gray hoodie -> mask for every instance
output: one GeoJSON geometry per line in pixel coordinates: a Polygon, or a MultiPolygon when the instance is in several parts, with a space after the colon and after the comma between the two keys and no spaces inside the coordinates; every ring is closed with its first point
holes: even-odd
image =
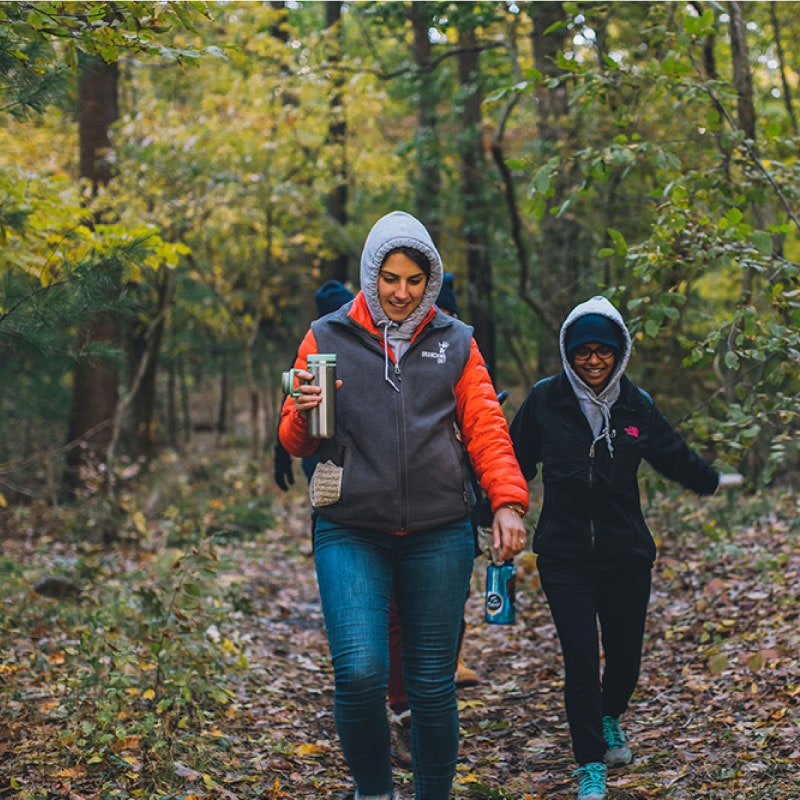
{"type": "Polygon", "coordinates": [[[443,278],[443,267],[441,258],[429,233],[422,223],[410,214],[403,211],[393,211],[380,218],[371,228],[362,251],[360,270],[360,285],[376,327],[384,329],[385,339],[392,347],[398,361],[406,350],[415,330],[434,304],[439,293],[443,278]],[[400,247],[408,247],[418,250],[428,258],[432,270],[420,305],[401,323],[390,321],[380,303],[378,289],[378,275],[382,264],[389,252],[400,247]]]}
{"type": "Polygon", "coordinates": [[[620,381],[630,359],[631,347],[631,338],[620,313],[605,297],[595,296],[574,307],[567,316],[560,330],[560,352],[564,369],[582,410],[590,425],[595,442],[602,438],[606,439],[610,455],[614,457],[610,431],[610,409],[619,397],[620,391],[620,381]],[[623,346],[621,354],[616,360],[615,367],[608,384],[598,395],[582,380],[569,362],[566,349],[566,336],[568,328],[581,317],[591,314],[602,315],[619,326],[623,346]]]}

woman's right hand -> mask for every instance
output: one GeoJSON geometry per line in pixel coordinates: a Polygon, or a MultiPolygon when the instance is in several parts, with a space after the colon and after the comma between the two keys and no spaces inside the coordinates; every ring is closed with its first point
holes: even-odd
{"type": "Polygon", "coordinates": [[[321,402],[321,387],[308,382],[314,380],[314,375],[310,372],[306,370],[296,370],[295,373],[300,382],[292,396],[295,407],[298,412],[305,415],[312,409],[318,406],[321,402]]]}
{"type": "MultiPolygon", "coordinates": [[[[295,374],[301,381],[296,388],[296,393],[292,395],[295,407],[298,412],[305,415],[311,410],[319,405],[322,401],[322,390],[320,386],[306,382],[314,380],[314,375],[310,372],[306,370],[296,370],[295,374]]],[[[335,382],[336,390],[340,389],[343,383],[340,379],[335,382]]]]}
{"type": "Polygon", "coordinates": [[[520,513],[508,506],[502,506],[494,513],[493,524],[493,545],[495,552],[499,553],[498,559],[502,561],[511,560],[524,549],[527,539],[527,533],[520,513]]]}

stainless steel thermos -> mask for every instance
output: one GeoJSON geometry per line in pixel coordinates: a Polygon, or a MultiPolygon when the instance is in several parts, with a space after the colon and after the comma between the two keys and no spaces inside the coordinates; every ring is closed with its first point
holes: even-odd
{"type": "Polygon", "coordinates": [[[486,622],[496,624],[513,624],[515,620],[515,588],[517,571],[512,561],[507,561],[499,566],[490,561],[487,569],[485,603],[485,616],[486,622]]]}
{"type": "Polygon", "coordinates": [[[309,417],[309,437],[314,438],[332,438],[335,433],[336,360],[336,354],[310,354],[308,358],[308,370],[315,375],[313,383],[322,388],[322,400],[319,406],[311,411],[309,417]]]}
{"type": "MultiPolygon", "coordinates": [[[[314,438],[332,438],[335,434],[335,405],[336,383],[336,354],[309,354],[307,361],[307,368],[314,376],[310,384],[322,387],[321,404],[309,412],[309,437],[314,438]]],[[[282,374],[283,393],[295,396],[299,393],[294,387],[294,377],[297,370],[293,369],[282,374]]]]}

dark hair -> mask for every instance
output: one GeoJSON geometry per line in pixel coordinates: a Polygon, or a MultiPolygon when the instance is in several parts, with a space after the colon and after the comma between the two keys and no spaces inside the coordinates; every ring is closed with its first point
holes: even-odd
{"type": "Polygon", "coordinates": [[[431,264],[429,258],[421,251],[411,247],[405,246],[400,246],[393,249],[386,253],[381,264],[381,268],[390,256],[395,253],[401,253],[407,257],[420,267],[425,274],[426,278],[430,280],[431,272],[431,264]]]}

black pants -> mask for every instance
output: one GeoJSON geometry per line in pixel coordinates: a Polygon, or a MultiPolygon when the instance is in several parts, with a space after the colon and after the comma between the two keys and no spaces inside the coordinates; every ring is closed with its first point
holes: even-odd
{"type": "Polygon", "coordinates": [[[579,764],[602,762],[606,747],[602,732],[602,717],[606,714],[616,718],[626,710],[639,676],[642,646],[651,582],[651,565],[639,564],[603,569],[539,558],[538,565],[541,580],[561,644],[565,667],[565,704],[575,758],[579,764]],[[601,633],[604,662],[601,682],[598,619],[601,633]]]}

